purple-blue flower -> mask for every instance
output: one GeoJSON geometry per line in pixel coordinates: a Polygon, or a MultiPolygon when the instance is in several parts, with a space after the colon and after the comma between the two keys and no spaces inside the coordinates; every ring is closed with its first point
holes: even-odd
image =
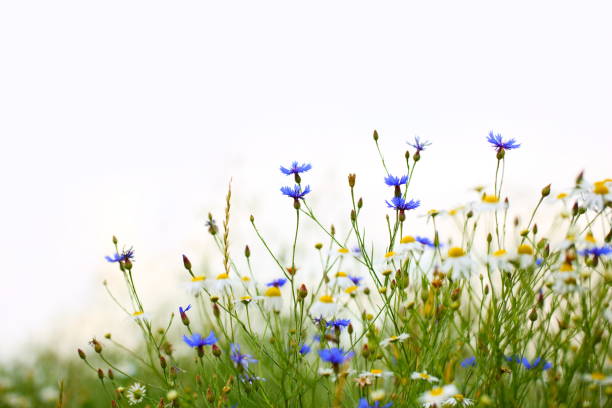
{"type": "Polygon", "coordinates": [[[401,185],[406,184],[408,178],[407,174],[400,177],[396,177],[389,174],[384,180],[387,185],[390,186],[395,186],[397,187],[401,185]]]}
{"type": "Polygon", "coordinates": [[[341,348],[333,348],[329,349],[325,349],[319,350],[319,355],[322,361],[328,362],[337,365],[342,364],[347,361],[351,359],[355,354],[354,352],[346,352],[341,348]]]}
{"type": "Polygon", "coordinates": [[[276,279],[266,284],[267,287],[282,287],[287,281],[287,279],[283,278],[278,278],[280,279],[276,279]]]}
{"type": "Polygon", "coordinates": [[[185,313],[191,309],[191,305],[189,304],[184,310],[183,308],[179,306],[179,312],[181,316],[185,314],[185,313]]]}
{"type": "Polygon", "coordinates": [[[361,277],[353,276],[349,275],[348,278],[352,281],[355,286],[359,286],[361,281],[364,279],[361,277]]]}
{"type": "Polygon", "coordinates": [[[493,131],[490,131],[487,140],[490,143],[499,151],[504,150],[511,150],[520,147],[520,144],[517,144],[515,139],[510,139],[506,141],[503,141],[501,134],[494,134],[493,131]]]}
{"type": "Polygon", "coordinates": [[[465,359],[460,363],[461,367],[465,368],[470,367],[476,366],[476,360],[475,356],[472,356],[465,359]]]}
{"type": "Polygon", "coordinates": [[[340,330],[345,327],[346,327],[351,323],[349,319],[338,319],[336,320],[332,320],[327,322],[326,325],[329,329],[329,327],[334,327],[332,328],[340,330]]]}
{"type": "Polygon", "coordinates": [[[296,184],[293,188],[289,186],[285,186],[280,189],[283,194],[290,197],[294,198],[295,200],[302,199],[303,199],[305,195],[311,192],[311,189],[309,185],[308,185],[302,190],[300,185],[296,184]]]}
{"type": "Polygon", "coordinates": [[[300,164],[299,165],[297,161],[293,161],[290,167],[286,168],[282,166],[280,166],[280,170],[283,174],[288,175],[297,174],[308,171],[312,168],[311,164],[307,163],[300,164]]]}
{"type": "Polygon", "coordinates": [[[605,255],[609,255],[612,251],[612,246],[608,245],[605,245],[601,247],[595,247],[587,248],[578,252],[580,255],[585,256],[591,255],[595,257],[599,257],[605,255]]]}
{"type": "Polygon", "coordinates": [[[386,408],[391,407],[393,403],[391,402],[388,403],[384,405],[380,405],[380,401],[375,401],[371,406],[368,402],[366,398],[361,398],[357,407],[358,408],[386,408]]]}
{"type": "Polygon", "coordinates": [[[240,345],[236,344],[230,344],[231,351],[230,358],[234,363],[236,367],[241,367],[244,369],[248,369],[248,365],[251,363],[256,363],[259,361],[255,359],[254,360],[253,356],[246,354],[242,354],[240,351],[240,345]]]}
{"type": "Polygon", "coordinates": [[[419,200],[412,200],[407,201],[402,197],[392,197],[391,202],[387,201],[385,202],[389,208],[393,208],[397,210],[402,211],[416,209],[420,204],[419,200]]]}
{"type": "Polygon", "coordinates": [[[305,355],[309,353],[311,351],[311,347],[310,346],[306,344],[302,344],[302,345],[299,350],[299,352],[301,355],[305,355]]]}
{"type": "Polygon", "coordinates": [[[528,359],[524,357],[520,359],[520,363],[527,369],[529,370],[533,368],[535,368],[539,366],[543,370],[547,370],[551,368],[552,367],[552,363],[545,361],[542,360],[541,357],[537,357],[531,362],[530,363],[528,359]],[[541,366],[540,362],[542,362],[541,366]]]}
{"type": "Polygon", "coordinates": [[[425,246],[432,247],[434,247],[435,246],[433,242],[428,238],[419,236],[417,236],[416,235],[415,240],[425,246]]]}
{"type": "Polygon", "coordinates": [[[105,256],[105,259],[109,262],[115,263],[116,262],[122,262],[128,260],[133,260],[134,256],[134,249],[130,248],[126,250],[123,250],[121,254],[115,253],[112,257],[110,256],[105,256]]]}
{"type": "Polygon", "coordinates": [[[427,141],[421,141],[419,137],[415,135],[414,143],[407,142],[407,144],[411,146],[417,150],[417,152],[424,151],[427,146],[431,145],[431,142],[427,141]]]}
{"type": "Polygon", "coordinates": [[[217,339],[213,331],[211,331],[208,337],[204,338],[198,333],[194,333],[189,337],[184,334],[183,339],[190,347],[200,347],[204,346],[211,345],[217,342],[217,339]]]}

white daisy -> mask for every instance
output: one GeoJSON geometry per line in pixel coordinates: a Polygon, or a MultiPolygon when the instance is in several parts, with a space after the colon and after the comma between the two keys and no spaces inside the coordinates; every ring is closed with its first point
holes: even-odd
{"type": "Polygon", "coordinates": [[[135,383],[129,386],[126,393],[126,397],[130,405],[135,405],[143,401],[146,395],[146,387],[138,383],[135,383]]]}
{"type": "Polygon", "coordinates": [[[188,293],[192,295],[196,295],[200,293],[202,290],[206,288],[206,276],[200,275],[201,276],[196,276],[192,277],[190,281],[188,283],[184,284],[184,286],[188,293]]]}
{"type": "Polygon", "coordinates": [[[581,197],[586,207],[594,211],[601,211],[608,202],[612,201],[612,179],[607,178],[603,180],[592,183],[584,182],[576,188],[575,193],[581,197]]]}
{"type": "Polygon", "coordinates": [[[455,395],[459,393],[457,388],[454,384],[451,384],[440,387],[436,387],[424,393],[420,396],[419,401],[424,407],[432,407],[437,406],[439,407],[450,398],[455,395]]]}
{"type": "Polygon", "coordinates": [[[439,378],[430,375],[425,371],[421,372],[413,372],[411,375],[411,379],[427,381],[431,383],[435,382],[439,382],[439,378]]]}
{"type": "Polygon", "coordinates": [[[355,285],[353,281],[346,272],[342,272],[340,271],[335,274],[330,280],[329,285],[332,287],[338,286],[339,288],[344,289],[355,285]]]}
{"type": "Polygon", "coordinates": [[[523,269],[527,268],[535,263],[536,259],[535,257],[535,253],[533,249],[530,245],[526,244],[521,244],[517,249],[517,259],[519,262],[521,268],[523,269]]]}
{"type": "Polygon", "coordinates": [[[421,251],[424,249],[424,245],[418,241],[412,236],[408,235],[401,238],[400,243],[397,248],[399,252],[403,254],[414,251],[421,251]]]}
{"type": "Polygon", "coordinates": [[[131,316],[134,321],[143,321],[150,320],[150,314],[142,311],[137,311],[133,313],[132,314],[131,316]]]}
{"type": "Polygon", "coordinates": [[[225,290],[234,287],[237,282],[230,278],[228,274],[224,273],[220,273],[222,274],[217,275],[214,279],[209,282],[209,289],[212,293],[217,294],[222,294],[225,290]]]}
{"type": "Polygon", "coordinates": [[[386,371],[379,369],[371,369],[370,371],[366,371],[359,374],[359,377],[366,377],[385,378],[391,377],[395,374],[394,373],[390,371],[386,371]]]}
{"type": "Polygon", "coordinates": [[[600,372],[592,372],[594,373],[583,374],[582,377],[583,381],[590,382],[602,386],[612,384],[612,376],[606,376],[604,373],[600,372]]]}
{"type": "Polygon", "coordinates": [[[554,272],[552,278],[552,290],[557,293],[562,294],[566,294],[575,292],[580,291],[583,289],[579,284],[579,276],[577,272],[575,272],[572,265],[568,263],[564,263],[559,267],[558,271],[554,272]]]}
{"type": "Polygon", "coordinates": [[[329,295],[323,295],[311,306],[310,311],[310,315],[314,318],[328,318],[333,316],[337,312],[338,306],[333,296],[329,295]]]}
{"type": "Polygon", "coordinates": [[[512,257],[505,249],[501,249],[494,252],[487,257],[487,261],[493,269],[506,270],[510,270],[514,268],[510,262],[512,257]]]}
{"type": "Polygon", "coordinates": [[[385,347],[392,343],[401,342],[403,342],[410,337],[408,333],[403,333],[397,336],[392,336],[388,338],[384,339],[380,342],[380,347],[385,347]]]}
{"type": "Polygon", "coordinates": [[[481,201],[473,204],[473,210],[480,213],[487,212],[502,210],[507,209],[508,205],[505,201],[501,201],[499,196],[483,194],[481,201]]]}
{"type": "Polygon", "coordinates": [[[282,308],[283,301],[282,300],[280,288],[276,286],[268,287],[264,293],[264,307],[268,310],[276,312],[280,312],[282,308]]]}
{"type": "Polygon", "coordinates": [[[443,405],[456,406],[470,406],[474,405],[474,401],[471,399],[466,398],[461,394],[455,394],[443,403],[443,405]]]}
{"type": "Polygon", "coordinates": [[[447,259],[442,264],[441,270],[446,273],[451,272],[452,274],[452,279],[457,280],[463,278],[469,278],[471,274],[474,263],[468,254],[460,247],[451,247],[447,253],[447,259]]]}

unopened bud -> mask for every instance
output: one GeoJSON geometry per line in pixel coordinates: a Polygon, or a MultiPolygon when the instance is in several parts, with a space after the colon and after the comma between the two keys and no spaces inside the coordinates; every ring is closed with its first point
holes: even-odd
{"type": "Polygon", "coordinates": [[[417,150],[413,157],[413,159],[415,163],[419,161],[420,159],[420,150],[417,150]]]}
{"type": "Polygon", "coordinates": [[[160,363],[161,368],[165,370],[166,366],[167,368],[167,363],[165,358],[164,357],[160,355],[159,357],[160,363]]]}
{"type": "Polygon", "coordinates": [[[213,311],[213,315],[217,318],[221,317],[220,316],[220,309],[217,303],[213,303],[213,307],[212,305],[213,311]]]}
{"type": "Polygon", "coordinates": [[[375,142],[378,141],[379,137],[377,130],[374,130],[373,134],[373,138],[375,142]]]}
{"type": "Polygon", "coordinates": [[[117,245],[118,244],[118,240],[116,236],[113,235],[112,237],[112,241],[114,245],[117,245]]]}
{"type": "Polygon", "coordinates": [[[350,218],[352,222],[356,221],[357,216],[356,215],[356,211],[353,209],[350,214],[350,218]]]}
{"type": "Polygon", "coordinates": [[[114,372],[109,368],[107,372],[108,377],[112,380],[114,379],[114,372]]]}
{"type": "Polygon", "coordinates": [[[317,250],[321,250],[323,246],[323,244],[321,243],[317,243],[316,242],[315,247],[317,250]]]}
{"type": "Polygon", "coordinates": [[[410,152],[407,150],[406,149],[405,155],[405,159],[408,160],[409,160],[410,156],[410,152]]]}
{"type": "Polygon", "coordinates": [[[535,322],[536,321],[538,317],[537,312],[535,308],[533,308],[530,313],[529,315],[529,319],[533,322],[535,322]]]}
{"type": "Polygon", "coordinates": [[[208,388],[206,394],[206,398],[209,403],[211,404],[214,402],[215,398],[213,390],[209,387],[208,388]]]}
{"type": "Polygon", "coordinates": [[[499,160],[503,159],[505,155],[505,151],[502,147],[502,149],[499,149],[497,153],[496,158],[499,160]]]}
{"type": "Polygon", "coordinates": [[[248,245],[247,246],[246,244],[244,253],[246,258],[250,258],[251,253],[250,249],[248,245]]]}
{"type": "Polygon", "coordinates": [[[352,324],[353,323],[349,323],[347,330],[349,334],[349,335],[353,334],[354,330],[354,328],[352,324]]]}
{"type": "Polygon", "coordinates": [[[252,215],[250,215],[250,222],[253,223],[254,221],[254,216],[252,215]]]}
{"type": "Polygon", "coordinates": [[[83,350],[79,348],[77,351],[79,356],[82,360],[86,360],[86,355],[83,350]]]}
{"type": "Polygon", "coordinates": [[[542,197],[546,197],[550,194],[551,190],[551,184],[550,184],[546,186],[541,190],[541,193],[542,197]]]}
{"type": "Polygon", "coordinates": [[[215,344],[213,344],[212,347],[212,354],[216,357],[220,357],[222,352],[221,353],[221,349],[215,344]]]}
{"type": "Polygon", "coordinates": [[[363,199],[360,197],[357,203],[357,208],[360,209],[363,207],[363,199]]]}
{"type": "Polygon", "coordinates": [[[534,235],[537,235],[538,229],[537,224],[534,224],[532,228],[532,231],[534,235]]]}
{"type": "Polygon", "coordinates": [[[368,344],[364,344],[361,351],[361,355],[365,358],[369,358],[368,357],[370,354],[370,350],[368,346],[368,344]]]}
{"type": "Polygon", "coordinates": [[[491,243],[493,238],[491,233],[488,233],[486,240],[487,240],[487,243],[491,243]]]}
{"type": "Polygon", "coordinates": [[[305,284],[301,284],[301,285],[298,289],[298,298],[303,299],[307,298],[308,292],[307,288],[305,284]]]}
{"type": "Polygon", "coordinates": [[[97,371],[98,377],[101,380],[105,379],[104,378],[104,372],[103,370],[99,368],[97,371]]]}
{"type": "Polygon", "coordinates": [[[187,257],[186,255],[182,255],[183,263],[186,270],[191,271],[192,267],[192,265],[190,261],[187,257]]]}
{"type": "Polygon", "coordinates": [[[353,188],[355,185],[356,178],[356,174],[352,174],[352,173],[348,175],[348,181],[350,188],[353,188]]]}

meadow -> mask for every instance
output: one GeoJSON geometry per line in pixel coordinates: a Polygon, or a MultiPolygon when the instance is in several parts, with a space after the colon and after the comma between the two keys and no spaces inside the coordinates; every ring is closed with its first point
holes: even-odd
{"type": "Polygon", "coordinates": [[[482,171],[491,175],[491,186],[474,188],[474,200],[454,208],[438,209],[426,207],[427,198],[413,195],[411,181],[420,176],[419,164],[436,145],[418,138],[407,141],[403,168],[387,168],[382,140],[376,130],[373,135],[374,152],[386,176],[380,181],[388,187],[387,197],[372,197],[359,188],[359,172],[346,175],[346,202],[328,204],[346,208],[346,220],[337,220],[342,229],[321,221],[326,208],[314,208],[308,199],[318,191],[308,183],[308,173],[317,163],[301,162],[284,163],[279,170],[279,191],[264,192],[286,196],[286,212],[294,214],[293,239],[288,243],[277,242],[258,227],[256,213],[246,220],[232,218],[232,189],[229,183],[223,215],[209,215],[204,225],[224,271],[213,275],[195,261],[197,254],[183,254],[184,290],[190,294],[191,303],[174,305],[175,312],[166,316],[153,315],[153,305],[144,304],[134,279],[138,272],[137,249],[113,236],[107,249],[108,272],[122,275],[125,288],[104,286],[123,318],[127,318],[142,338],[136,348],[121,343],[121,333],[100,334],[78,348],[71,360],[41,351],[34,366],[18,366],[0,370],[0,405],[10,407],[348,407],[367,408],[400,407],[609,407],[612,399],[612,335],[612,245],[612,179],[591,180],[582,172],[563,189],[547,185],[532,194],[533,207],[509,210],[512,200],[504,191],[505,165],[515,149],[526,148],[517,141],[492,132],[481,140],[491,146],[491,156],[482,160],[496,166],[482,171]],[[373,239],[360,215],[365,205],[384,209],[385,239],[373,239]],[[249,221],[258,241],[242,249],[231,246],[232,224],[249,221]],[[251,251],[272,258],[276,278],[262,281],[251,251]],[[431,232],[424,237],[411,231],[411,222],[419,213],[425,216],[431,232]],[[304,224],[315,225],[320,233],[315,238],[303,236],[304,224]],[[316,279],[307,279],[303,268],[314,264],[316,279]],[[288,257],[277,252],[284,244],[290,249],[288,257]]]}

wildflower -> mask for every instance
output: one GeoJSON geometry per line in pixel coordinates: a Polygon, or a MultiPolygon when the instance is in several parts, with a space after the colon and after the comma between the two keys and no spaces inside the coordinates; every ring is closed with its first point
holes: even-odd
{"type": "Polygon", "coordinates": [[[605,246],[587,248],[577,252],[579,253],[579,254],[586,257],[590,255],[596,258],[600,257],[605,255],[606,256],[612,253],[612,246],[608,245],[603,245],[605,246]]]}
{"type": "Polygon", "coordinates": [[[302,190],[301,186],[296,184],[293,188],[292,188],[288,186],[281,187],[281,193],[289,197],[294,198],[294,200],[303,199],[305,195],[311,192],[311,189],[309,185],[308,185],[302,190]]]}
{"type": "Polygon", "coordinates": [[[350,249],[344,247],[340,247],[340,248],[330,250],[328,254],[328,256],[333,257],[338,257],[343,258],[351,254],[351,250],[348,250],[350,249]]]}
{"type": "Polygon", "coordinates": [[[251,375],[247,374],[243,374],[239,376],[240,381],[243,383],[251,385],[256,382],[263,382],[267,381],[266,378],[251,375]]]}
{"type": "Polygon", "coordinates": [[[195,296],[199,294],[202,290],[206,288],[206,276],[202,275],[198,275],[200,276],[195,276],[191,278],[188,282],[182,285],[187,292],[191,295],[195,296]]]}
{"type": "Polygon", "coordinates": [[[241,369],[247,370],[250,363],[256,363],[259,361],[255,359],[254,360],[253,356],[246,354],[242,354],[240,350],[240,345],[236,344],[230,344],[231,351],[230,358],[234,363],[235,366],[241,369]]]}
{"type": "Polygon", "coordinates": [[[311,351],[311,347],[310,346],[306,344],[302,344],[299,350],[299,352],[301,355],[305,355],[309,353],[311,351]]]}
{"type": "Polygon", "coordinates": [[[461,367],[465,368],[470,367],[476,366],[476,360],[475,356],[472,356],[465,359],[460,363],[461,367]]]}
{"type": "Polygon", "coordinates": [[[216,234],[218,231],[218,226],[216,225],[216,221],[212,218],[212,214],[209,213],[209,218],[205,223],[206,228],[207,226],[208,232],[212,235],[216,235],[216,234]]]}
{"type": "Polygon", "coordinates": [[[398,187],[406,183],[408,179],[408,175],[403,175],[399,177],[393,176],[390,173],[384,180],[387,185],[393,187],[398,187]]]}
{"type": "Polygon", "coordinates": [[[405,254],[398,252],[393,251],[389,251],[384,254],[384,262],[389,263],[390,263],[396,260],[398,261],[402,261],[405,256],[405,254]]]}
{"type": "Polygon", "coordinates": [[[143,311],[137,311],[131,314],[132,318],[132,319],[136,321],[144,321],[149,319],[150,318],[150,314],[146,313],[143,311]]]}
{"type": "Polygon", "coordinates": [[[591,382],[600,386],[612,384],[612,376],[606,376],[604,373],[600,372],[592,372],[594,373],[584,374],[582,376],[583,381],[591,382]]]}
{"type": "Polygon", "coordinates": [[[426,247],[434,247],[434,244],[427,238],[416,236],[418,237],[414,237],[410,235],[405,235],[407,236],[402,237],[398,246],[398,251],[404,253],[412,251],[422,251],[426,247]]]}
{"type": "Polygon", "coordinates": [[[433,248],[435,247],[435,244],[429,238],[418,236],[416,236],[416,241],[422,244],[423,246],[433,248]]]}
{"type": "Polygon", "coordinates": [[[322,295],[312,306],[310,310],[311,317],[318,317],[327,318],[333,316],[336,312],[338,307],[336,302],[332,295],[322,295]]]}
{"type": "Polygon", "coordinates": [[[138,383],[134,383],[129,386],[126,393],[126,397],[130,405],[134,405],[138,404],[143,401],[146,395],[146,387],[138,383]]]}
{"type": "Polygon", "coordinates": [[[465,398],[463,394],[456,394],[454,395],[444,402],[444,405],[456,406],[470,406],[474,405],[474,401],[471,399],[465,398]]]}
{"type": "Polygon", "coordinates": [[[612,179],[608,178],[591,184],[587,182],[583,182],[578,185],[574,191],[574,194],[578,194],[583,200],[586,207],[594,211],[601,211],[607,203],[612,201],[612,179]]]}
{"type": "Polygon", "coordinates": [[[534,250],[530,245],[526,244],[521,244],[517,249],[517,255],[519,263],[521,268],[527,268],[535,262],[535,254],[534,250]]]}
{"type": "Polygon", "coordinates": [[[216,294],[220,294],[227,288],[234,287],[235,283],[229,276],[227,273],[221,273],[216,276],[214,280],[209,283],[210,290],[216,294]]]}
{"type": "Polygon", "coordinates": [[[121,254],[115,253],[112,257],[108,256],[105,256],[105,259],[109,262],[113,263],[120,262],[124,262],[127,260],[133,261],[134,257],[134,249],[130,248],[126,250],[123,250],[121,254]]]}
{"type": "Polygon", "coordinates": [[[283,286],[284,286],[287,281],[287,279],[283,278],[278,278],[280,279],[276,279],[266,284],[267,287],[274,287],[279,288],[283,286]]]}
{"type": "Polygon", "coordinates": [[[345,289],[351,286],[355,285],[353,281],[346,272],[339,271],[331,278],[329,284],[333,287],[337,286],[341,288],[341,289],[345,289]]]}
{"type": "Polygon", "coordinates": [[[391,377],[395,374],[394,373],[390,371],[384,371],[380,369],[372,369],[369,371],[363,372],[358,376],[363,377],[369,377],[382,378],[391,377]]]}
{"type": "Polygon", "coordinates": [[[436,387],[424,393],[420,396],[419,401],[424,407],[442,406],[448,399],[454,395],[459,394],[457,387],[453,384],[449,384],[441,387],[436,387]]]}
{"type": "Polygon", "coordinates": [[[411,146],[417,150],[417,152],[419,152],[424,151],[427,146],[431,145],[431,142],[427,141],[421,141],[419,137],[420,136],[415,136],[414,141],[414,143],[407,142],[407,144],[411,146]]]}
{"type": "Polygon", "coordinates": [[[368,402],[366,398],[361,398],[357,407],[358,408],[387,408],[393,406],[392,402],[390,402],[384,405],[380,405],[380,401],[375,401],[371,406],[368,402]]]}
{"type": "Polygon", "coordinates": [[[461,247],[451,247],[447,253],[448,258],[442,263],[442,271],[447,272],[452,272],[452,279],[457,280],[463,278],[469,278],[473,267],[473,261],[461,247]]]}
{"type": "Polygon", "coordinates": [[[510,262],[511,256],[505,249],[501,249],[496,251],[495,251],[490,255],[488,256],[487,261],[492,268],[496,269],[505,270],[509,270],[513,268],[510,262]]]}
{"type": "Polygon", "coordinates": [[[280,166],[280,170],[283,174],[288,175],[295,175],[308,171],[312,168],[311,164],[307,163],[300,164],[299,165],[297,161],[293,161],[290,166],[291,167],[287,168],[280,166]]]}
{"type": "Polygon", "coordinates": [[[372,384],[372,381],[370,376],[365,376],[361,375],[357,377],[354,380],[360,388],[364,388],[367,386],[372,384]]]}
{"type": "Polygon", "coordinates": [[[184,309],[179,306],[179,313],[182,321],[184,325],[188,326],[190,322],[188,317],[185,313],[191,309],[191,305],[190,304],[184,309]]]}
{"type": "Polygon", "coordinates": [[[417,208],[420,204],[419,200],[412,200],[407,201],[402,197],[392,197],[391,202],[387,201],[385,202],[389,208],[393,208],[401,212],[408,210],[412,210],[417,208]]]}
{"type": "Polygon", "coordinates": [[[413,372],[411,375],[411,379],[427,381],[431,383],[435,382],[439,382],[439,378],[430,375],[425,371],[421,372],[413,372]]]}
{"type": "Polygon", "coordinates": [[[487,141],[492,144],[495,149],[499,152],[506,150],[510,150],[515,149],[520,147],[520,144],[517,144],[515,139],[510,139],[506,141],[503,141],[501,134],[494,134],[493,131],[490,131],[488,136],[487,141]]]}
{"type": "Polygon", "coordinates": [[[409,334],[405,333],[401,333],[400,335],[396,336],[392,336],[381,341],[380,344],[381,347],[385,347],[392,343],[400,342],[404,342],[406,340],[410,337],[409,334]]]}
{"type": "Polygon", "coordinates": [[[474,211],[481,213],[506,209],[508,205],[505,201],[501,201],[499,196],[493,195],[483,194],[480,202],[473,205],[474,211]]]}
{"type": "Polygon", "coordinates": [[[575,272],[573,267],[570,263],[564,262],[554,274],[552,278],[552,284],[553,282],[552,290],[557,293],[562,294],[566,294],[582,290],[582,287],[578,285],[579,277],[578,272],[575,272]]]}
{"type": "Polygon", "coordinates": [[[329,328],[332,327],[336,330],[340,331],[343,327],[348,327],[351,323],[349,319],[339,319],[335,320],[332,320],[327,322],[325,326],[329,328]]]}
{"type": "Polygon", "coordinates": [[[281,292],[278,286],[270,286],[264,293],[264,306],[269,310],[277,312],[280,312],[282,305],[282,301],[281,292]]]}
{"type": "Polygon", "coordinates": [[[237,309],[246,307],[251,304],[254,300],[260,300],[265,298],[261,296],[255,296],[245,295],[245,296],[238,297],[240,298],[234,300],[234,304],[236,305],[237,309]]]}
{"type": "Polygon", "coordinates": [[[322,361],[331,363],[334,365],[339,365],[344,363],[349,360],[354,356],[355,352],[346,352],[341,348],[333,348],[329,349],[325,349],[319,350],[319,355],[322,361]]]}
{"type": "Polygon", "coordinates": [[[204,338],[198,333],[194,333],[189,337],[185,335],[183,337],[184,342],[193,348],[197,348],[214,344],[218,341],[213,331],[211,331],[208,337],[204,338]]]}
{"type": "Polygon", "coordinates": [[[552,363],[545,361],[542,360],[541,357],[536,357],[531,363],[527,358],[523,357],[519,360],[517,357],[517,361],[527,369],[529,370],[535,368],[539,366],[544,371],[549,369],[552,367],[552,363]],[[541,366],[540,362],[542,362],[541,366]]]}

